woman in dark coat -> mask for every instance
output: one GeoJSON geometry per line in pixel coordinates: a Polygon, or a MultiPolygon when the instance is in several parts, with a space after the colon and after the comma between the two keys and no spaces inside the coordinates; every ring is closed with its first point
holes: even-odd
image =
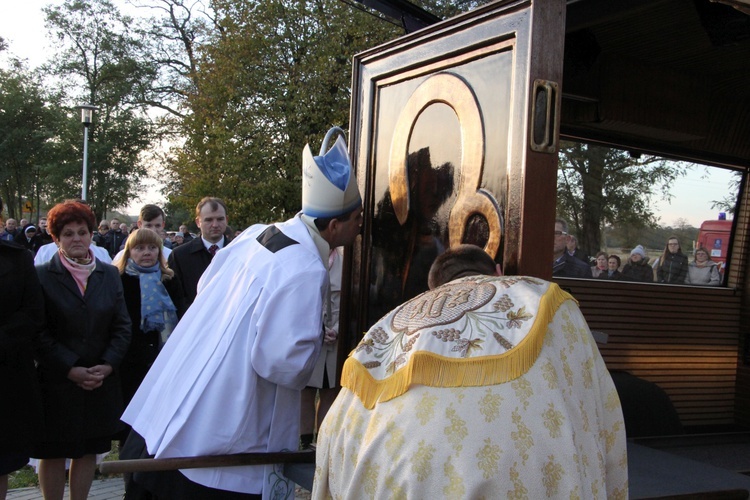
{"type": "Polygon", "coordinates": [[[36,226],[28,223],[15,237],[14,241],[20,245],[31,251],[33,255],[36,255],[37,251],[43,244],[42,240],[38,234],[36,226]]]}
{"type": "Polygon", "coordinates": [[[33,255],[20,246],[0,239],[0,302],[2,309],[0,316],[0,392],[4,408],[0,413],[0,498],[5,498],[9,473],[19,469],[28,463],[32,445],[41,439],[43,430],[41,397],[34,364],[33,344],[43,325],[43,300],[40,286],[33,264],[33,255]]]}
{"type": "Polygon", "coordinates": [[[667,245],[662,255],[659,259],[657,270],[657,282],[661,283],[676,284],[684,284],[688,271],[688,257],[682,253],[680,244],[676,236],[671,236],[668,240],[667,245]]]}
{"type": "Polygon", "coordinates": [[[599,276],[598,279],[611,280],[622,280],[623,278],[622,273],[618,270],[621,264],[621,260],[619,256],[613,254],[608,256],[608,267],[607,271],[603,271],[599,276]]]}
{"type": "MultiPolygon", "coordinates": [[[[131,319],[132,331],[131,342],[120,369],[123,395],[125,406],[129,403],[157,356],[161,347],[178,321],[177,313],[182,307],[182,288],[164,257],[162,238],[151,229],[139,229],[130,233],[125,245],[124,254],[117,264],[121,277],[126,305],[131,319]]],[[[123,433],[120,440],[124,441],[127,434],[123,433]]]]}
{"type": "Polygon", "coordinates": [[[76,201],[67,201],[54,207],[47,215],[50,232],[59,249],[52,259],[37,269],[45,301],[46,328],[41,333],[37,354],[43,399],[46,437],[43,443],[36,448],[33,456],[40,458],[39,471],[40,484],[45,500],[62,500],[65,483],[65,461],[70,457],[70,497],[75,500],[87,498],[96,467],[96,454],[110,451],[112,436],[122,427],[119,418],[124,408],[117,369],[126,353],[131,336],[130,321],[123,296],[122,285],[116,268],[98,261],[89,248],[95,225],[94,214],[86,204],[76,201]]]}
{"type": "Polygon", "coordinates": [[[645,250],[640,244],[632,250],[628,261],[623,268],[622,274],[624,279],[630,281],[644,282],[653,283],[653,269],[648,263],[648,257],[645,252],[645,250]]]}

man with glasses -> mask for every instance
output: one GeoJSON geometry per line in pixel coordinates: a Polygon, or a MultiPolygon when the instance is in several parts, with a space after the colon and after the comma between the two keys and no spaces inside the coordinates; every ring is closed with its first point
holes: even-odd
{"type": "Polygon", "coordinates": [[[568,231],[568,225],[566,221],[562,219],[556,219],[555,223],[553,256],[553,277],[560,277],[587,278],[593,278],[590,266],[579,259],[573,257],[566,251],[568,242],[570,238],[568,231]]]}

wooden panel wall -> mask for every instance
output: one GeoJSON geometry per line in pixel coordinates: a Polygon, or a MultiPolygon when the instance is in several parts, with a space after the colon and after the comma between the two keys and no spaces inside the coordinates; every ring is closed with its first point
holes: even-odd
{"type": "Polygon", "coordinates": [[[608,344],[599,346],[609,370],[622,370],[657,384],[670,396],[684,426],[723,426],[735,424],[735,405],[740,329],[740,293],[728,288],[712,288],[562,279],[555,280],[576,297],[591,329],[601,331],[609,335],[608,344]]]}
{"type": "Polygon", "coordinates": [[[730,272],[728,279],[729,285],[737,288],[743,291],[740,319],[740,342],[738,356],[737,385],[737,391],[735,403],[735,412],[737,423],[746,428],[750,428],[750,273],[747,268],[750,263],[750,175],[745,180],[745,185],[736,215],[737,221],[735,235],[733,242],[730,272]]]}

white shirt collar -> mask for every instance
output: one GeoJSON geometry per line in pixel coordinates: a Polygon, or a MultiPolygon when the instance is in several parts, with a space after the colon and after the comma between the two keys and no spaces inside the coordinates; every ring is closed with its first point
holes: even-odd
{"type": "Polygon", "coordinates": [[[210,242],[201,236],[201,239],[207,251],[211,246],[216,245],[219,249],[223,248],[224,244],[224,239],[223,235],[222,237],[218,242],[214,243],[210,242]]]}

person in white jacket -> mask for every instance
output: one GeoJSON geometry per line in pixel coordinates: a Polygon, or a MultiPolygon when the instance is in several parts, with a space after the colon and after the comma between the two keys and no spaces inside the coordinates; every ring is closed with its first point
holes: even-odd
{"type": "MultiPolygon", "coordinates": [[[[308,146],[304,149],[302,212],[290,220],[277,224],[252,226],[216,255],[199,281],[197,297],[172,334],[122,417],[145,441],[147,452],[157,458],[297,450],[299,435],[300,392],[307,384],[318,357],[323,339],[323,312],[329,291],[328,260],[330,249],[353,243],[362,225],[361,199],[342,136],[327,154],[326,144],[333,131],[327,135],[319,157],[313,157],[308,146]]],[[[283,476],[280,466],[269,465],[181,470],[172,474],[136,474],[134,480],[161,498],[267,498],[294,490],[294,485],[283,476]]]]}

